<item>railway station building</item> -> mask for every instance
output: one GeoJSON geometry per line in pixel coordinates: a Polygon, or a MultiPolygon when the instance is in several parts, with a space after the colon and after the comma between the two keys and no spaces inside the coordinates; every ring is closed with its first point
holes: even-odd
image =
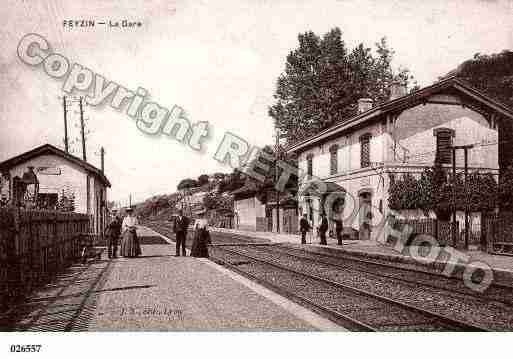
{"type": "MultiPolygon", "coordinates": [[[[343,220],[345,229],[357,231],[359,239],[370,239],[369,223],[375,225],[389,214],[389,191],[392,178],[399,178],[408,173],[418,178],[426,167],[433,167],[435,158],[452,146],[474,145],[468,152],[468,172],[492,173],[498,176],[499,170],[512,164],[512,143],[504,139],[513,122],[513,111],[459,79],[451,77],[408,94],[406,87],[397,83],[392,86],[390,99],[384,103],[374,104],[372,99],[363,98],[358,101],[358,111],[354,116],[341,120],[333,126],[292,145],[287,150],[288,154],[297,154],[300,169],[306,173],[301,182],[298,197],[299,216],[306,212],[315,227],[319,224],[319,213],[327,208],[343,220]],[[312,193],[307,185],[315,179],[326,183],[327,191],[321,194],[312,193]],[[333,203],[326,204],[327,197],[333,192],[344,193],[333,203]],[[371,205],[382,216],[368,216],[371,205]]],[[[462,172],[464,168],[464,151],[457,151],[455,158],[457,171],[462,172]]],[[[402,216],[426,216],[423,210],[401,211],[402,216]]],[[[452,166],[452,156],[450,162],[444,164],[449,171],[452,166]]]]}

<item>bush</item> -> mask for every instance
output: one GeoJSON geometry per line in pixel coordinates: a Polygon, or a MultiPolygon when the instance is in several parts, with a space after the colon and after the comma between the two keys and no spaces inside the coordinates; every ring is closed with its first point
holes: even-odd
{"type": "Polygon", "coordinates": [[[389,190],[389,205],[393,210],[414,209],[420,209],[426,212],[432,210],[436,213],[438,218],[442,218],[452,211],[455,203],[457,211],[467,209],[472,212],[493,210],[499,203],[499,197],[502,196],[502,203],[510,203],[513,186],[513,170],[507,175],[503,176],[502,184],[499,186],[491,173],[484,174],[475,172],[467,175],[466,184],[462,173],[458,173],[455,178],[448,176],[445,170],[439,166],[432,168],[426,168],[418,179],[408,173],[398,180],[391,176],[391,184],[389,190]]]}

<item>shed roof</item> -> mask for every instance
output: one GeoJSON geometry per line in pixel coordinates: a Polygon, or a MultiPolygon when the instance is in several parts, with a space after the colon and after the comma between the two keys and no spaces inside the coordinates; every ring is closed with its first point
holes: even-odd
{"type": "Polygon", "coordinates": [[[44,155],[51,154],[65,159],[79,166],[88,172],[93,174],[101,180],[106,187],[111,187],[111,184],[103,172],[99,169],[85,161],[62,150],[50,144],[45,144],[29,151],[16,156],[2,162],[0,162],[0,171],[6,171],[33,158],[44,155]]]}

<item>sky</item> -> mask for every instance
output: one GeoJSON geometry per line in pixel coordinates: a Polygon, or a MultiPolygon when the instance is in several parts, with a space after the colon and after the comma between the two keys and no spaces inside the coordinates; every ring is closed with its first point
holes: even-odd
{"type": "MultiPolygon", "coordinates": [[[[104,146],[106,174],[112,183],[108,198],[126,206],[130,193],[135,203],[155,195],[174,192],[179,181],[188,177],[195,178],[204,173],[231,172],[231,168],[212,158],[226,131],[239,135],[254,147],[273,143],[273,122],[266,112],[272,103],[276,80],[283,70],[287,54],[297,46],[297,34],[310,30],[322,35],[334,27],[340,27],[347,45],[351,48],[361,42],[371,47],[384,35],[396,53],[394,65],[409,68],[421,86],[428,85],[477,53],[496,53],[513,47],[513,1],[472,0],[436,1],[399,0],[393,1],[310,0],[162,1],[137,0],[123,1],[7,0],[0,10],[2,21],[0,25],[0,162],[47,142],[63,148],[62,80],[51,78],[41,68],[25,65],[17,56],[17,44],[27,33],[38,33],[49,41],[52,50],[131,90],[141,87],[149,92],[149,99],[169,109],[176,105],[183,108],[192,122],[208,121],[212,133],[200,153],[171,138],[164,136],[147,136],[140,131],[132,118],[107,106],[85,106],[89,134],[86,141],[88,162],[100,167],[100,147],[104,146]],[[74,27],[63,26],[63,21],[82,19],[101,21],[140,21],[143,26],[134,28],[74,27]]],[[[70,138],[78,137],[78,104],[72,102],[69,114],[70,138]]],[[[80,143],[76,140],[71,146],[74,155],[81,156],[80,143]]]]}

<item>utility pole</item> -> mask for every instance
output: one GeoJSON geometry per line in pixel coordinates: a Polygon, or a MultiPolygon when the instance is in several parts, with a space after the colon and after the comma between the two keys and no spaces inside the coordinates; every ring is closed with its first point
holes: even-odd
{"type": "MultiPolygon", "coordinates": [[[[471,145],[463,145],[461,146],[452,146],[453,156],[453,221],[454,225],[453,230],[453,246],[457,247],[456,246],[456,226],[455,228],[456,220],[456,201],[455,196],[456,174],[456,149],[464,149],[464,183],[465,189],[467,186],[468,164],[468,151],[475,146],[471,145]]],[[[465,249],[468,249],[469,235],[469,223],[468,198],[465,198],[465,211],[464,209],[465,217],[465,249]]]]}
{"type": "Polygon", "coordinates": [[[67,107],[66,96],[63,96],[63,104],[64,124],[64,140],[65,152],[68,153],[69,153],[68,133],[67,122],[67,107]]]}
{"type": "Polygon", "coordinates": [[[129,208],[133,207],[132,206],[132,203],[131,205],[132,201],[132,197],[130,193],[129,196],[129,208]]]}
{"type": "Polygon", "coordinates": [[[279,130],[277,126],[276,128],[276,136],[275,157],[275,179],[276,201],[276,206],[277,218],[276,223],[277,233],[280,233],[280,196],[279,189],[276,189],[276,184],[278,183],[279,179],[278,167],[279,153],[279,130]]]}
{"type": "MultiPolygon", "coordinates": [[[[468,249],[469,241],[469,217],[468,202],[468,198],[466,198],[465,205],[465,249],[468,249]]],[[[468,163],[468,150],[472,148],[474,146],[472,145],[466,145],[468,146],[463,146],[464,152],[464,162],[465,184],[465,188],[467,188],[468,163]]]]}
{"type": "Polygon", "coordinates": [[[457,242],[457,237],[456,239],[457,234],[456,223],[456,197],[455,193],[456,179],[456,148],[452,146],[452,166],[453,178],[452,195],[453,199],[452,208],[452,237],[453,247],[456,248],[457,242]]]}
{"type": "Polygon", "coordinates": [[[82,146],[83,160],[87,162],[86,151],[85,132],[85,128],[83,113],[83,97],[80,97],[79,103],[80,113],[80,122],[81,130],[82,146]]]}
{"type": "Polygon", "coordinates": [[[101,171],[103,174],[105,169],[104,167],[104,163],[105,151],[103,145],[100,150],[101,162],[101,171]]]}

